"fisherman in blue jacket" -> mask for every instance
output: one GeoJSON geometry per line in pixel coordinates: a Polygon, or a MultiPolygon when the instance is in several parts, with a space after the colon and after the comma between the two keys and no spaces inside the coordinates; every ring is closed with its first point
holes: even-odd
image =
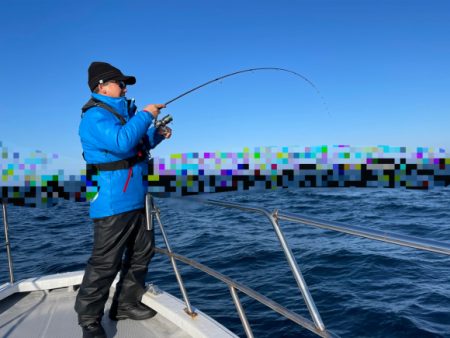
{"type": "Polygon", "coordinates": [[[88,84],[92,92],[92,96],[82,109],[82,116],[79,131],[84,157],[90,170],[95,170],[98,184],[98,194],[91,200],[90,215],[94,223],[94,240],[92,254],[87,263],[83,280],[78,293],[75,306],[79,322],[83,330],[83,337],[106,337],[101,322],[110,287],[116,275],[120,270],[120,277],[109,313],[111,320],[132,319],[137,320],[151,318],[156,312],[140,302],[144,289],[148,265],[154,254],[154,230],[147,230],[144,206],[147,187],[143,178],[147,174],[149,150],[159,144],[162,140],[171,136],[171,128],[157,129],[152,124],[164,106],[163,104],[149,104],[142,111],[137,111],[134,101],[126,99],[127,85],[135,85],[136,79],[132,76],[125,76],[119,69],[105,62],[93,62],[88,69],[88,84]]]}

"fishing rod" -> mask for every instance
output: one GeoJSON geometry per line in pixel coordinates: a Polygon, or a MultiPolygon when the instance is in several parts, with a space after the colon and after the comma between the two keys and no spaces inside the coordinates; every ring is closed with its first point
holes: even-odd
{"type": "MultiPolygon", "coordinates": [[[[201,88],[213,83],[224,79],[232,76],[248,72],[263,71],[270,70],[286,72],[294,75],[300,78],[308,83],[317,93],[321,99],[327,112],[329,115],[329,110],[323,97],[317,86],[310,80],[306,77],[292,70],[287,69],[283,68],[273,67],[260,67],[258,68],[253,68],[236,71],[219,77],[208,81],[193,88],[171,99],[165,103],[165,107],[166,106],[179,99],[201,88]]],[[[167,115],[159,121],[159,125],[163,127],[165,126],[173,120],[170,115],[167,115]]]]}

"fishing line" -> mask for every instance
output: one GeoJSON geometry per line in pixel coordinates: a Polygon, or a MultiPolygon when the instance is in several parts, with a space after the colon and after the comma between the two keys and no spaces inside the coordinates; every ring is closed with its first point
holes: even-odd
{"type": "Polygon", "coordinates": [[[253,68],[236,71],[219,77],[206,82],[191,89],[171,99],[165,103],[166,106],[175,101],[199,89],[217,81],[236,75],[248,72],[261,71],[270,70],[286,72],[294,75],[301,78],[309,84],[317,93],[321,99],[326,111],[330,115],[328,107],[324,98],[318,88],[314,83],[304,76],[294,71],[287,69],[275,67],[261,67],[257,68],[253,68]]]}

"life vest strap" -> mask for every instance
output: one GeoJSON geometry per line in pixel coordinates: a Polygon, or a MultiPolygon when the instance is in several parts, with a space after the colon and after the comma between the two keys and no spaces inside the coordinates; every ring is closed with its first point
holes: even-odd
{"type": "Polygon", "coordinates": [[[87,164],[88,167],[96,169],[98,171],[112,171],[117,170],[128,169],[132,167],[137,163],[145,161],[148,158],[141,153],[138,153],[138,154],[132,157],[125,159],[111,162],[94,164],[87,164]]]}

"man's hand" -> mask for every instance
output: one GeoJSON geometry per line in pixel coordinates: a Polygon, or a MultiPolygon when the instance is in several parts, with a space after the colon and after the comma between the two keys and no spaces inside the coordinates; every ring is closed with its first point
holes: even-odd
{"type": "Polygon", "coordinates": [[[164,136],[167,140],[168,139],[171,137],[172,133],[172,132],[171,128],[170,128],[166,126],[167,127],[162,127],[158,128],[158,132],[159,134],[164,136]]]}
{"type": "Polygon", "coordinates": [[[162,109],[166,107],[164,104],[148,104],[143,110],[148,112],[156,119],[157,117],[160,113],[160,109],[162,109]]]}

